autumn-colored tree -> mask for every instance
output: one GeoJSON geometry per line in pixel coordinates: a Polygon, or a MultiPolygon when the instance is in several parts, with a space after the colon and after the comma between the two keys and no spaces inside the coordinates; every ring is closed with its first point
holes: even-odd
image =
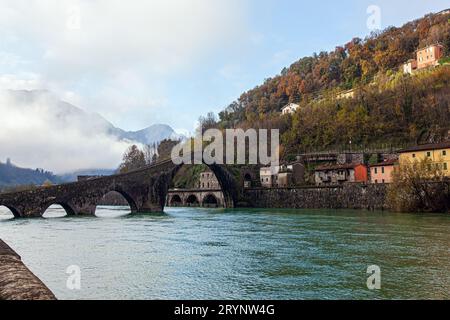
{"type": "Polygon", "coordinates": [[[51,181],[47,179],[42,185],[44,187],[48,187],[53,186],[53,182],[51,182],[51,181]]]}
{"type": "Polygon", "coordinates": [[[393,175],[393,182],[388,189],[388,204],[391,209],[400,212],[447,212],[450,208],[450,181],[446,180],[442,165],[434,163],[428,157],[421,160],[412,162],[408,161],[401,162],[399,166],[395,168],[393,175]]]}
{"type": "Polygon", "coordinates": [[[145,154],[135,145],[131,145],[124,154],[122,163],[119,168],[119,172],[122,173],[126,173],[135,170],[139,169],[146,166],[145,154]]]}

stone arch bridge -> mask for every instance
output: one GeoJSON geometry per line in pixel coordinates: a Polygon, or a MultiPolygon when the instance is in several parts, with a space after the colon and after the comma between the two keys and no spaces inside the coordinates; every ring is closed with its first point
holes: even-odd
{"type": "MultiPolygon", "coordinates": [[[[68,215],[95,215],[95,208],[105,194],[114,191],[120,193],[129,203],[132,213],[163,212],[169,188],[173,178],[183,165],[176,165],[169,159],[128,173],[102,177],[71,183],[33,189],[26,191],[0,194],[0,206],[5,206],[12,212],[15,217],[41,217],[51,205],[59,205],[63,207],[68,215]]],[[[223,195],[223,206],[227,208],[234,208],[239,200],[241,187],[239,183],[224,165],[207,165],[218,179],[223,195]]]]}

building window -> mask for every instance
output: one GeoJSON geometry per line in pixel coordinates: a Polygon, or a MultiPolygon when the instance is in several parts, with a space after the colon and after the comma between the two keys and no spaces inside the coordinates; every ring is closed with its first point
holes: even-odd
{"type": "MultiPolygon", "coordinates": [[[[386,173],[385,172],[385,168],[383,166],[382,168],[382,174],[386,173]]],[[[383,181],[383,183],[384,183],[384,182],[383,181]]]]}
{"type": "Polygon", "coordinates": [[[431,157],[431,152],[427,152],[427,157],[431,157]]]}
{"type": "Polygon", "coordinates": [[[378,174],[378,169],[376,167],[374,170],[375,175],[376,174],[378,174]]]}
{"type": "Polygon", "coordinates": [[[375,184],[378,184],[378,180],[376,178],[375,180],[375,184]]]}
{"type": "Polygon", "coordinates": [[[448,170],[448,166],[447,163],[444,163],[443,166],[443,170],[447,171],[448,170]]]}
{"type": "Polygon", "coordinates": [[[429,171],[430,170],[431,171],[432,170],[432,166],[433,165],[429,164],[427,166],[429,171]]]}
{"type": "Polygon", "coordinates": [[[385,179],[382,179],[382,183],[384,184],[385,183],[385,179]]]}
{"type": "Polygon", "coordinates": [[[443,152],[442,150],[442,155],[445,156],[447,155],[447,151],[445,149],[443,152]]]}
{"type": "Polygon", "coordinates": [[[412,154],[412,158],[416,158],[416,154],[412,154]]]}

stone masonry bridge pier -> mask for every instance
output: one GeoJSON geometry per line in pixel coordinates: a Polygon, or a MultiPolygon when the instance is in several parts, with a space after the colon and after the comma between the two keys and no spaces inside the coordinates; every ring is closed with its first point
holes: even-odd
{"type": "MultiPolygon", "coordinates": [[[[5,206],[12,212],[15,217],[41,217],[51,205],[59,205],[64,208],[67,214],[71,216],[80,215],[95,215],[95,208],[105,194],[114,191],[122,195],[129,203],[132,213],[163,212],[170,184],[174,176],[183,165],[176,165],[170,160],[165,160],[138,170],[123,174],[101,177],[72,183],[39,188],[20,192],[0,194],[0,206],[5,206]]],[[[224,197],[223,204],[225,208],[234,208],[238,202],[240,185],[224,165],[207,165],[218,179],[224,197]]]]}

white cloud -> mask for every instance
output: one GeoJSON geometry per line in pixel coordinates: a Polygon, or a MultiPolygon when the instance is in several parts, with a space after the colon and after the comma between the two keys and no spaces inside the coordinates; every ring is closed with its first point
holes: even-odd
{"type": "Polygon", "coordinates": [[[100,117],[91,114],[87,117],[69,106],[61,108],[59,100],[45,92],[22,92],[0,91],[0,126],[1,130],[0,139],[0,159],[11,158],[14,163],[24,167],[40,167],[60,173],[70,172],[80,169],[107,168],[113,168],[117,167],[128,144],[117,140],[106,133],[107,125],[100,117]]]}
{"type": "Polygon", "coordinates": [[[42,82],[39,75],[32,73],[22,72],[18,74],[0,74],[0,90],[41,90],[45,88],[45,86],[42,82]]]}
{"type": "MultiPolygon", "coordinates": [[[[26,60],[33,60],[32,67],[49,89],[63,96],[67,90],[79,96],[84,106],[92,111],[113,114],[113,121],[131,117],[128,113],[151,108],[162,101],[167,104],[168,99],[164,92],[164,85],[174,73],[178,74],[192,69],[208,55],[238,44],[236,39],[242,39],[246,29],[244,2],[240,0],[133,0],[127,1],[115,0],[0,0],[0,38],[9,41],[9,47],[20,46],[20,52],[26,55],[26,60]]],[[[136,114],[133,125],[137,125],[140,117],[136,114]]]]}
{"type": "MultiPolygon", "coordinates": [[[[93,113],[98,112],[114,123],[127,129],[138,129],[151,124],[167,111],[168,117],[190,111],[182,106],[171,106],[168,89],[172,76],[192,71],[209,55],[239,46],[239,39],[245,39],[246,27],[244,1],[235,0],[51,0],[0,0],[0,89],[25,90],[48,90],[58,95],[61,99],[80,106],[93,113]]],[[[26,106],[19,103],[3,92],[0,96],[0,159],[10,157],[16,163],[26,167],[41,167],[59,172],[88,168],[111,168],[117,165],[126,146],[99,132],[89,131],[87,125],[74,118],[63,123],[55,114],[54,101],[38,100],[26,106]]]]}

